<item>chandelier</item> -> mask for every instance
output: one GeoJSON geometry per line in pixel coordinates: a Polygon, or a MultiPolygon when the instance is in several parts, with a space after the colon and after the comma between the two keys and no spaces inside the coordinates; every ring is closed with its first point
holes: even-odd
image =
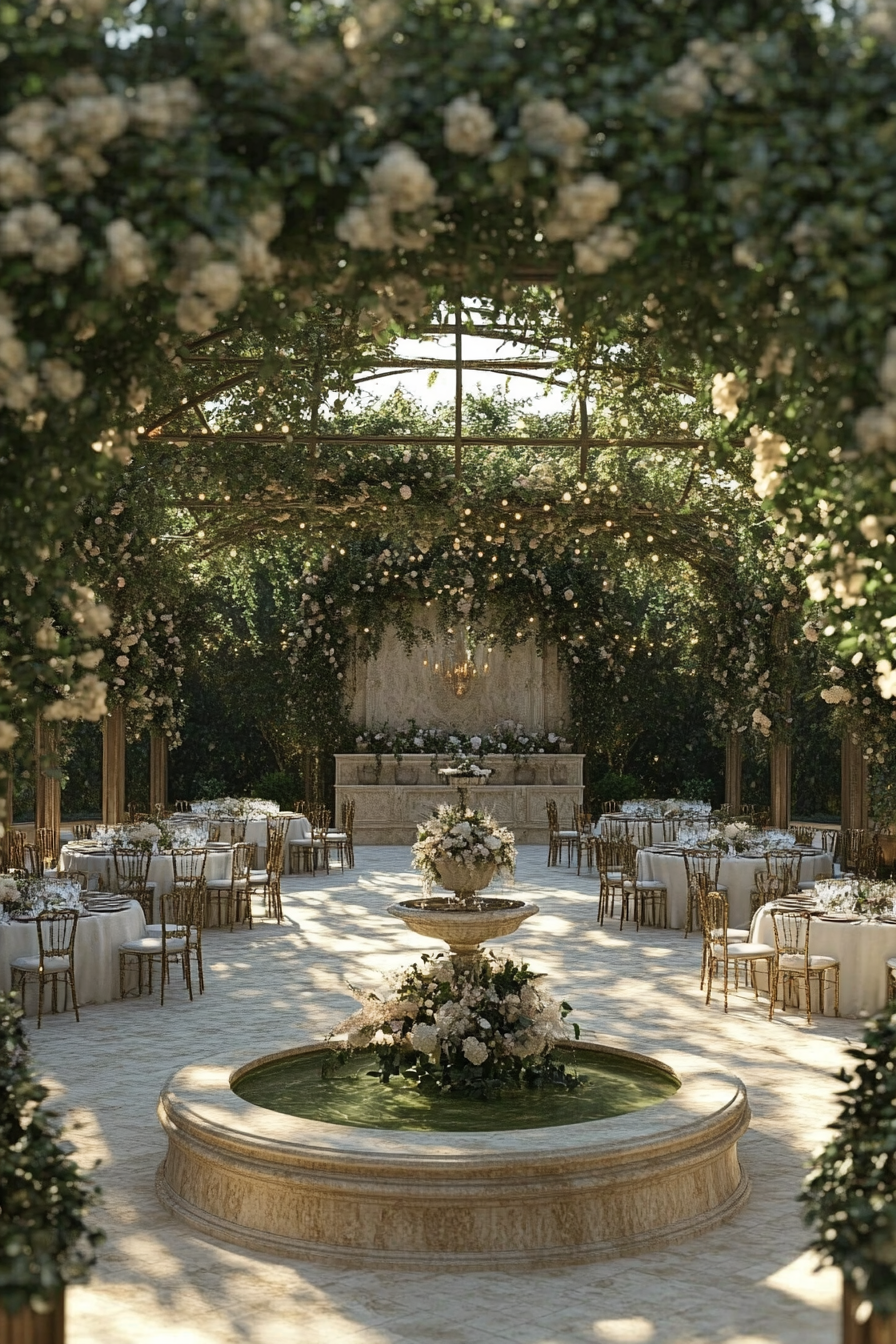
{"type": "Polygon", "coordinates": [[[446,639],[436,640],[423,659],[423,666],[431,674],[447,683],[456,697],[461,698],[467,695],[476,680],[489,674],[489,649],[472,639],[469,629],[455,631],[449,628],[446,639]]]}

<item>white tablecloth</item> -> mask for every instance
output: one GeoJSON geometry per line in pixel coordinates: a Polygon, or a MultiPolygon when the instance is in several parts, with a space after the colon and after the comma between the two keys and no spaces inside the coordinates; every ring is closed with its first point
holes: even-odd
{"type": "MultiPolygon", "coordinates": [[[[809,945],[811,954],[832,956],[840,960],[840,1014],[844,1017],[862,1017],[871,1016],[885,1006],[887,1001],[887,982],[886,961],[896,955],[896,925],[873,923],[840,924],[813,918],[810,926],[809,945]]],[[[751,930],[751,940],[774,945],[774,935],[769,907],[764,906],[756,913],[751,930]]],[[[760,990],[767,990],[765,971],[757,965],[757,980],[760,990]]],[[[829,987],[825,1007],[826,1013],[834,1014],[833,990],[829,987]]],[[[816,1011],[816,996],[813,990],[812,1009],[816,1011]]]]}
{"type": "MultiPolygon", "coordinates": [[[[603,839],[624,832],[633,840],[640,834],[645,834],[649,827],[649,845],[662,844],[665,838],[662,820],[653,820],[634,818],[618,813],[604,814],[600,817],[598,832],[603,839]]],[[[701,831],[708,830],[709,820],[686,821],[682,823],[679,819],[679,825],[689,826],[692,830],[701,831]]],[[[675,839],[670,828],[669,839],[675,839]]]]}
{"type": "MultiPolygon", "coordinates": [[[[79,1004],[104,1003],[120,997],[119,960],[118,949],[122,942],[144,936],[145,920],[139,903],[131,902],[127,910],[117,913],[96,915],[79,918],[75,939],[75,976],[79,1004]]],[[[0,992],[11,989],[11,962],[19,956],[36,956],[38,952],[37,930],[35,923],[13,923],[0,926],[0,992]]],[[[27,1013],[36,1013],[37,1003],[36,983],[26,985],[25,997],[27,1013]]],[[[48,1012],[50,1005],[50,986],[45,991],[44,1009],[48,1012]]]]}
{"type": "MultiPolygon", "coordinates": [[[[76,870],[86,873],[89,877],[95,875],[102,878],[108,891],[115,888],[115,869],[111,852],[78,850],[77,845],[67,845],[62,848],[60,860],[60,871],[76,870]]],[[[155,884],[156,904],[154,918],[158,919],[158,897],[173,890],[173,865],[170,853],[151,857],[147,881],[155,884]]],[[[210,850],[206,859],[205,874],[206,879],[230,878],[232,871],[232,850],[224,849],[218,851],[210,850]]]]}
{"type": "MultiPolygon", "coordinates": [[[[256,863],[258,868],[264,867],[266,861],[267,845],[267,820],[247,820],[245,834],[245,842],[256,845],[256,863]]],[[[306,838],[310,838],[311,830],[310,823],[307,818],[300,814],[281,814],[280,816],[288,815],[290,818],[285,837],[284,866],[286,872],[290,872],[289,861],[289,841],[306,838]]],[[[232,825],[228,822],[220,822],[221,839],[232,839],[232,825]]]]}
{"type": "MultiPolygon", "coordinates": [[[[687,914],[687,882],[684,858],[681,854],[643,849],[638,852],[637,873],[638,878],[664,881],[667,889],[669,927],[684,928],[687,914]]],[[[767,871],[764,857],[726,856],[721,861],[718,883],[727,888],[729,922],[732,927],[748,928],[750,920],[751,892],[754,886],[755,874],[767,871]]],[[[830,855],[817,853],[803,853],[800,880],[808,880],[832,875],[832,867],[830,855]]]]}

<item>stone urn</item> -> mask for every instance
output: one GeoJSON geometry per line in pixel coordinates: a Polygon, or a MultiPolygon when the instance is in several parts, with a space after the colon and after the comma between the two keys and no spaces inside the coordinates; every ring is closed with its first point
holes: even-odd
{"type": "Polygon", "coordinates": [[[495,876],[496,866],[495,862],[484,862],[471,867],[455,859],[444,858],[435,862],[440,878],[440,884],[444,889],[452,891],[460,899],[488,887],[495,876]]]}

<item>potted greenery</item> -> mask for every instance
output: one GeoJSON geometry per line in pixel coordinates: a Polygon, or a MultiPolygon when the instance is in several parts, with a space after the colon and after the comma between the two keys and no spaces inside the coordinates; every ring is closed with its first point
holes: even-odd
{"type": "Polygon", "coordinates": [[[825,1263],[837,1265],[843,1274],[843,1344],[896,1344],[896,1000],[867,1026],[863,1047],[848,1052],[858,1063],[853,1076],[842,1070],[839,1078],[848,1084],[832,1139],[819,1155],[801,1196],[807,1207],[804,1220],[816,1229],[815,1247],[825,1263]]]}
{"type": "Polygon", "coordinates": [[[85,1217],[98,1192],[88,1186],[60,1140],[57,1116],[42,1106],[48,1091],[36,1079],[31,1069],[18,995],[0,995],[0,1344],[27,1340],[31,1344],[60,1344],[64,1337],[64,1294],[65,1284],[84,1280],[95,1259],[94,1248],[102,1239],[102,1234],[88,1226],[85,1217]]]}

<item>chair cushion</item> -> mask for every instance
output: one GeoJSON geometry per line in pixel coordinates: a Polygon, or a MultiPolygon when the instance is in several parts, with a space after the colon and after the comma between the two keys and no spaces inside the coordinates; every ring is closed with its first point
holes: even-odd
{"type": "MultiPolygon", "coordinates": [[[[67,970],[69,966],[69,958],[65,956],[58,956],[54,957],[44,957],[43,968],[45,972],[57,972],[67,970]]],[[[23,956],[12,961],[11,966],[17,969],[37,971],[40,967],[40,960],[38,956],[23,956]]]]}
{"type": "Polygon", "coordinates": [[[642,890],[646,891],[653,890],[666,890],[666,884],[658,880],[638,879],[634,882],[627,878],[624,882],[624,886],[629,889],[633,887],[637,890],[642,890]]]}
{"type": "MultiPolygon", "coordinates": [[[[149,954],[155,952],[160,954],[163,950],[163,943],[161,935],[161,926],[157,926],[159,931],[158,936],[145,937],[127,941],[119,946],[119,951],[134,952],[149,954]]],[[[185,946],[185,939],[181,937],[168,937],[167,942],[167,951],[181,951],[185,946]]]]}
{"type": "MultiPolygon", "coordinates": [[[[775,949],[768,944],[745,942],[728,942],[727,954],[729,959],[745,959],[767,957],[774,957],[775,949]]],[[[724,957],[725,949],[722,943],[713,944],[713,956],[724,957]]]]}
{"type": "Polygon", "coordinates": [[[290,840],[290,847],[310,847],[312,843],[311,836],[290,840]]]}
{"type": "MultiPolygon", "coordinates": [[[[784,953],[779,956],[778,965],[784,969],[802,970],[805,964],[805,959],[802,953],[784,953]]],[[[834,967],[839,965],[838,959],[822,955],[809,955],[809,967],[813,970],[820,970],[834,967]]]]}
{"type": "Polygon", "coordinates": [[[578,839],[578,832],[574,830],[560,830],[553,833],[558,837],[562,839],[578,839]]]}
{"type": "Polygon", "coordinates": [[[207,881],[205,885],[207,890],[221,890],[240,889],[246,886],[246,879],[242,878],[238,878],[232,881],[229,879],[216,879],[207,881]]]}
{"type": "Polygon", "coordinates": [[[249,875],[249,881],[251,885],[267,884],[268,880],[268,874],[266,870],[252,870],[249,875]]]}
{"type": "Polygon", "coordinates": [[[604,876],[608,882],[618,885],[623,884],[624,878],[622,872],[616,871],[606,872],[604,876]]]}
{"type": "Polygon", "coordinates": [[[348,838],[347,834],[343,832],[338,832],[328,831],[325,838],[328,843],[336,843],[347,842],[348,838]]]}

